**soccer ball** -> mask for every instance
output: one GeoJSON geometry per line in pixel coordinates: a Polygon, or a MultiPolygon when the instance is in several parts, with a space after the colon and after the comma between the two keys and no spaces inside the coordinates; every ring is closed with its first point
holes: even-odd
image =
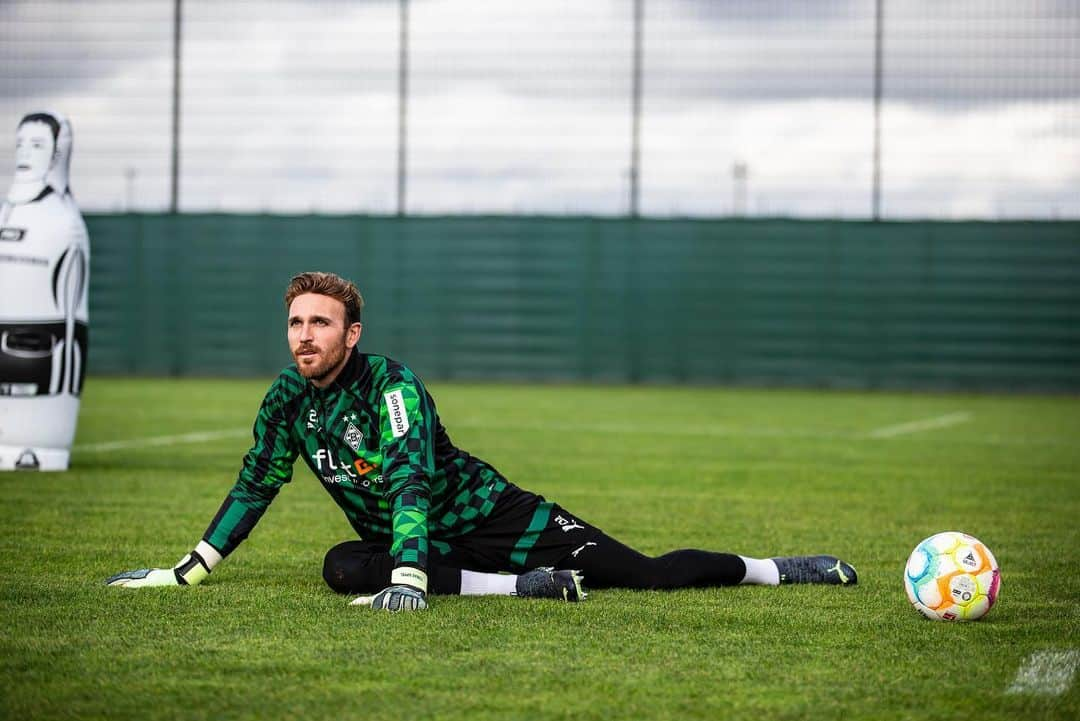
{"type": "Polygon", "coordinates": [[[999,567],[992,553],[981,541],[963,532],[948,531],[933,535],[919,543],[909,556],[904,575],[904,583],[908,598],[917,611],[929,619],[951,621],[966,621],[979,619],[987,613],[996,601],[1000,586],[999,567]]]}

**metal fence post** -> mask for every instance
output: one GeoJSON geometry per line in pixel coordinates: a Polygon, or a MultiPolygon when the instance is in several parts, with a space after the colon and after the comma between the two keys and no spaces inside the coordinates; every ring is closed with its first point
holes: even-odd
{"type": "Polygon", "coordinates": [[[881,113],[883,74],[883,28],[884,0],[876,0],[875,19],[875,49],[874,72],[874,121],[873,156],[872,219],[876,221],[880,220],[881,172],[881,113]]]}
{"type": "Polygon", "coordinates": [[[181,38],[182,0],[174,0],[173,49],[173,75],[171,159],[170,213],[178,213],[180,148],[179,150],[181,79],[181,38]]]}
{"type": "Polygon", "coordinates": [[[629,213],[635,219],[639,214],[640,177],[640,122],[642,98],[643,32],[644,0],[635,0],[633,24],[633,65],[632,88],[632,126],[629,213]]]}
{"type": "Polygon", "coordinates": [[[408,89],[408,0],[399,0],[399,65],[398,88],[398,161],[397,174],[397,216],[403,216],[406,212],[407,170],[407,111],[408,89]]]}

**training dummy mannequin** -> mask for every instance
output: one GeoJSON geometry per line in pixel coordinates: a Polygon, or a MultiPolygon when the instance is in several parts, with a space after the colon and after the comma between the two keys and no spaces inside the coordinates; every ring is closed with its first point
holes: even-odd
{"type": "Polygon", "coordinates": [[[68,186],[72,136],[68,120],[56,113],[31,113],[21,120],[16,131],[16,165],[13,184],[0,210],[0,470],[67,470],[76,424],[87,353],[89,244],[87,229],[68,186]]]}

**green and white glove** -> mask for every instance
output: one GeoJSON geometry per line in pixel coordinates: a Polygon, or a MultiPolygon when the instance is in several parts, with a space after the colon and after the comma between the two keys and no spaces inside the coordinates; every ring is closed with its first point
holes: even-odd
{"type": "Polygon", "coordinates": [[[174,568],[168,569],[141,569],[119,573],[106,579],[106,585],[119,587],[130,588],[165,586],[174,586],[181,585],[174,568]]]}
{"type": "Polygon", "coordinates": [[[371,601],[371,609],[385,610],[393,612],[422,610],[427,608],[426,597],[424,591],[405,585],[392,585],[375,595],[371,601]]]}
{"type": "Polygon", "coordinates": [[[119,573],[106,579],[105,583],[109,586],[132,588],[191,585],[196,585],[207,577],[215,564],[221,561],[220,553],[204,542],[200,542],[195,550],[184,556],[175,567],[167,569],[141,569],[119,573]]]}
{"type": "Polygon", "coordinates": [[[392,571],[390,580],[391,585],[371,598],[371,608],[381,610],[385,610],[393,612],[422,610],[427,608],[426,597],[426,591],[428,580],[425,572],[417,568],[406,566],[401,566],[392,571]]]}

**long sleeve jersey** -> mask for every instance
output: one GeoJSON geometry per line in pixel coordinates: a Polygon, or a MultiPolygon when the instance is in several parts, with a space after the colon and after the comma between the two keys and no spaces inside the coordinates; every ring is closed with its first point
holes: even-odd
{"type": "Polygon", "coordinates": [[[467,533],[488,515],[508,482],[491,466],[454,446],[438,417],[434,402],[420,380],[406,366],[382,356],[354,352],[332,385],[319,390],[299,374],[294,364],[284,370],[268,390],[253,425],[254,444],[246,455],[237,480],[202,538],[225,556],[247,537],[285,482],[290,482],[295,461],[299,454],[344,513],[360,538],[389,543],[396,568],[411,567],[426,572],[428,553],[433,544],[438,551],[443,539],[467,533]]]}

